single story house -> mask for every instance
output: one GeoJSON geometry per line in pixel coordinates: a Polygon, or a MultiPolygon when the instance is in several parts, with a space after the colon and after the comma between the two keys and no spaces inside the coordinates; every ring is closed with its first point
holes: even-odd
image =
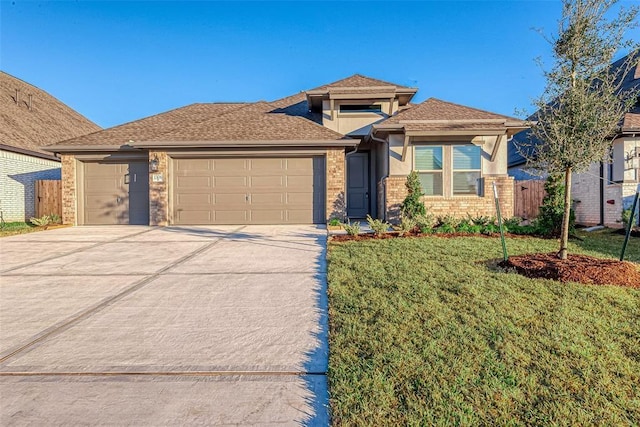
{"type": "MultiPolygon", "coordinates": [[[[573,208],[576,216],[576,223],[584,225],[603,225],[611,227],[621,227],[622,209],[630,209],[637,188],[640,183],[640,96],[636,104],[624,117],[618,132],[612,142],[609,159],[594,163],[584,172],[574,174],[572,185],[573,208]]],[[[539,175],[533,174],[527,169],[526,160],[518,150],[517,144],[529,137],[528,132],[522,132],[510,142],[508,151],[509,167],[509,174],[517,180],[542,179],[539,175]]],[[[622,91],[640,87],[640,62],[623,76],[622,91]]],[[[613,68],[619,67],[626,60],[626,56],[612,64],[613,68]]]]}
{"type": "Polygon", "coordinates": [[[35,180],[59,180],[61,176],[60,159],[50,152],[42,150],[41,146],[68,139],[99,130],[99,127],[46,92],[0,70],[0,211],[5,221],[25,221],[35,215],[35,180]]]}
{"type": "Polygon", "coordinates": [[[399,207],[406,194],[405,181],[410,171],[418,170],[426,193],[424,204],[436,215],[495,215],[492,182],[498,184],[505,217],[513,213],[513,180],[507,174],[507,140],[527,126],[520,120],[431,98],[418,105],[410,104],[418,89],[357,75],[271,102],[195,104],[62,142],[46,149],[62,157],[63,221],[70,224],[141,224],[164,225],[322,223],[332,218],[363,218],[367,215],[398,221],[399,207]]]}

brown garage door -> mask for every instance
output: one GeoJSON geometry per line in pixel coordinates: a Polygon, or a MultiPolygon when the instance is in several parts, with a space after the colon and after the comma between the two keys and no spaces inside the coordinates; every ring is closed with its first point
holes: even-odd
{"type": "Polygon", "coordinates": [[[149,191],[148,164],[144,162],[110,163],[98,162],[87,162],[83,163],[84,182],[82,200],[82,224],[89,225],[134,224],[147,225],[149,220],[149,191]]]}
{"type": "Polygon", "coordinates": [[[173,207],[175,224],[248,224],[321,223],[325,221],[324,215],[325,179],[324,157],[290,157],[285,158],[229,158],[173,159],[173,207]]]}

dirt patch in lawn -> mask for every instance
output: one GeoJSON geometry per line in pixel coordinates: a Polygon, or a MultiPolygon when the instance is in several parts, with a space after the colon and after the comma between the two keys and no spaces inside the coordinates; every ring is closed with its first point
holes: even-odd
{"type": "Polygon", "coordinates": [[[514,268],[519,274],[532,278],[540,278],[556,280],[563,282],[575,282],[587,284],[605,285],[605,284],[629,287],[640,288],[640,272],[635,264],[630,262],[596,258],[584,255],[570,254],[567,260],[561,260],[553,253],[546,254],[529,254],[510,257],[507,262],[503,261],[498,264],[504,268],[514,268]]]}

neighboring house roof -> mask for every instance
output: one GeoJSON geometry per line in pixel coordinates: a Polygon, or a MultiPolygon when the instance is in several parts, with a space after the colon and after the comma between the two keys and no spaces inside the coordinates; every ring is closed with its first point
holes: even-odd
{"type": "MultiPolygon", "coordinates": [[[[516,146],[520,143],[520,150],[526,150],[531,153],[535,151],[535,145],[538,143],[533,141],[530,132],[524,132],[513,138],[508,145],[508,167],[513,167],[522,165],[526,163],[526,159],[519,151],[516,146]],[[526,142],[526,147],[522,144],[526,142]]],[[[624,115],[621,125],[619,135],[632,134],[640,133],[640,96],[634,107],[624,115]]],[[[625,74],[622,77],[623,81],[620,87],[620,91],[628,91],[640,88],[640,61],[625,74]]],[[[628,55],[611,64],[611,69],[615,72],[623,66],[630,55],[628,55]]],[[[534,113],[529,119],[533,120],[537,114],[534,113]]],[[[640,51],[634,54],[640,56],[640,51]]]]}
{"type": "Polygon", "coordinates": [[[0,148],[43,158],[54,158],[51,153],[41,149],[42,146],[97,131],[101,128],[48,93],[32,85],[4,72],[0,71],[0,148]]]}
{"type": "Polygon", "coordinates": [[[434,98],[429,98],[420,104],[404,110],[374,126],[374,129],[383,130],[400,129],[411,132],[434,131],[444,131],[492,129],[516,128],[524,129],[524,121],[511,117],[449,102],[434,98]]]}

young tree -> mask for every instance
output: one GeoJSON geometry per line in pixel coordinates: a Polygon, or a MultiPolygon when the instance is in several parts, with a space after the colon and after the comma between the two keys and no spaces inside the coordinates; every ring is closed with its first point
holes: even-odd
{"type": "Polygon", "coordinates": [[[534,102],[539,111],[535,114],[531,133],[536,146],[534,151],[527,149],[521,150],[531,166],[555,174],[563,174],[565,183],[564,209],[558,258],[566,259],[571,205],[571,191],[572,173],[586,170],[590,164],[605,159],[625,114],[635,103],[638,95],[637,91],[621,91],[622,78],[638,63],[638,43],[625,38],[625,32],[637,25],[638,7],[620,8],[616,17],[608,19],[612,8],[619,0],[563,0],[563,7],[558,36],[549,40],[553,47],[554,64],[550,70],[544,72],[546,83],[545,92],[534,102]],[[619,67],[611,67],[614,57],[620,51],[631,51],[619,67]]]}

